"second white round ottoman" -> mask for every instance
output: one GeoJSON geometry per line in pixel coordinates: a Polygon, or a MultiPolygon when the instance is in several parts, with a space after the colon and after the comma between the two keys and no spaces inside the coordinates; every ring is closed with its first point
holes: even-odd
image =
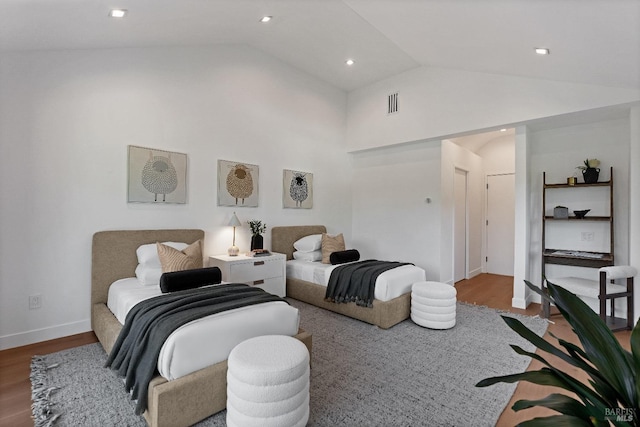
{"type": "Polygon", "coordinates": [[[227,426],[258,427],[284,427],[305,426],[309,417],[309,379],[310,369],[308,348],[300,341],[292,337],[276,335],[251,338],[237,345],[231,352],[228,359],[227,384],[227,426]]]}
{"type": "Polygon", "coordinates": [[[457,291],[454,287],[445,283],[429,281],[423,281],[412,284],[411,302],[411,319],[418,325],[432,329],[449,329],[456,325],[456,299],[457,291]]]}

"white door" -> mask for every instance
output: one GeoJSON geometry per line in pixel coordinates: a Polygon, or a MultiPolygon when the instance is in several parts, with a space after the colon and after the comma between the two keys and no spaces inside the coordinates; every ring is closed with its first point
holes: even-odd
{"type": "Polygon", "coordinates": [[[467,278],[467,185],[467,172],[456,168],[454,180],[454,201],[455,199],[454,213],[454,283],[467,278]]]}
{"type": "Polygon", "coordinates": [[[487,239],[486,262],[486,269],[488,273],[513,276],[514,272],[514,227],[515,197],[514,193],[515,187],[515,174],[503,174],[487,176],[487,214],[486,233],[487,239]]]}

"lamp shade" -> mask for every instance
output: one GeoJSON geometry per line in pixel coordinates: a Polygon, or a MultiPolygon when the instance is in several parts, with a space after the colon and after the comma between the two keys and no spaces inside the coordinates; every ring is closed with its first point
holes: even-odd
{"type": "Polygon", "coordinates": [[[241,223],[236,215],[235,211],[228,224],[228,226],[236,227],[241,226],[241,223]]]}

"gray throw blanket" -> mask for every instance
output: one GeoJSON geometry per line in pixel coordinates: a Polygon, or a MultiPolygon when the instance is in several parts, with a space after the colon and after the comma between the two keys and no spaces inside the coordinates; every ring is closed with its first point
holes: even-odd
{"type": "Polygon", "coordinates": [[[407,263],[371,260],[366,260],[336,267],[331,273],[326,292],[325,299],[332,302],[341,303],[355,302],[358,306],[371,307],[374,299],[375,282],[380,274],[388,270],[401,266],[411,264],[407,263]]]}
{"type": "Polygon", "coordinates": [[[123,327],[104,366],[110,367],[125,378],[125,388],[132,393],[132,399],[137,399],[136,414],[141,415],[147,408],[148,386],[151,379],[156,375],[158,356],[165,341],[174,330],[191,321],[213,314],[241,307],[273,301],[287,301],[261,289],[242,284],[227,284],[209,287],[186,290],[163,295],[143,301],[134,306],[128,313],[123,327]]]}

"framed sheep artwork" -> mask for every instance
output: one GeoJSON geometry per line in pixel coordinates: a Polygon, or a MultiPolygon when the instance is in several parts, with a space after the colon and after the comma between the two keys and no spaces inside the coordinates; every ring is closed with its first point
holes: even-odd
{"type": "Polygon", "coordinates": [[[187,154],[130,145],[128,149],[128,202],[135,203],[149,203],[186,204],[187,154]]]}
{"type": "Polygon", "coordinates": [[[259,198],[259,166],[240,162],[222,160],[218,160],[218,186],[217,190],[219,206],[248,207],[257,207],[259,198]]]}
{"type": "Polygon", "coordinates": [[[311,209],[313,206],[313,175],[312,173],[283,169],[283,208],[306,209],[311,209]]]}

